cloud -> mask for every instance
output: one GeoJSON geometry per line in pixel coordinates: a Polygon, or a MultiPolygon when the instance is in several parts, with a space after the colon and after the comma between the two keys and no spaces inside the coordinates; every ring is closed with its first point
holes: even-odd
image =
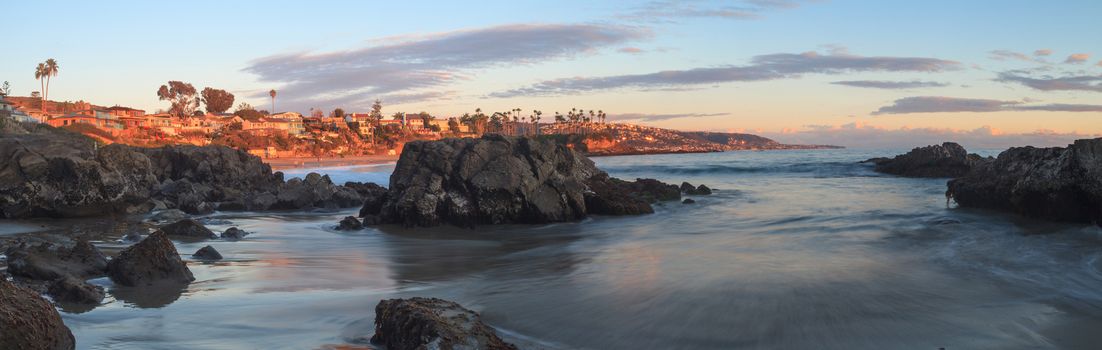
{"type": "Polygon", "coordinates": [[[1034,50],[1034,55],[1037,56],[1050,56],[1053,52],[1053,50],[1049,49],[1039,49],[1035,51],[1034,50]]]}
{"type": "Polygon", "coordinates": [[[830,84],[867,88],[888,89],[907,89],[931,87],[944,87],[950,85],[947,83],[936,82],[928,81],[835,81],[830,84]]]}
{"type": "Polygon", "coordinates": [[[679,19],[704,18],[713,18],[735,20],[748,20],[761,18],[763,13],[770,11],[796,8],[814,1],[810,0],[743,0],[739,1],[713,2],[673,1],[653,1],[627,14],[618,17],[629,20],[653,22],[671,22],[679,19]]]}
{"type": "MultiPolygon", "coordinates": [[[[836,126],[808,126],[801,130],[790,130],[780,133],[763,133],[762,136],[768,137],[783,143],[796,144],[827,144],[838,145],[854,148],[895,148],[906,150],[915,147],[951,141],[958,142],[971,151],[982,149],[996,149],[1001,150],[1009,147],[1030,145],[1040,147],[1064,146],[1078,139],[1102,137],[1102,134],[1086,134],[1075,132],[1057,132],[1049,130],[1039,130],[1021,133],[1007,133],[988,126],[973,129],[919,128],[902,127],[897,129],[890,129],[857,122],[836,126]]],[[[895,154],[883,154],[889,156],[895,154]]]]}
{"type": "Polygon", "coordinates": [[[908,97],[896,100],[892,105],[882,107],[871,114],[876,115],[923,113],[989,112],[1018,111],[1084,112],[1102,112],[1102,105],[1068,104],[1025,105],[1020,101],[1007,101],[987,99],[978,99],[930,96],[920,96],[916,97],[908,97]]]}
{"type": "Polygon", "coordinates": [[[645,122],[661,121],[673,119],[686,118],[695,118],[704,117],[723,116],[730,115],[730,113],[691,113],[669,114],[655,114],[633,113],[625,113],[610,115],[607,117],[611,120],[627,121],[626,120],[645,122]]]}
{"type": "Polygon", "coordinates": [[[1080,64],[1086,62],[1090,57],[1090,55],[1086,53],[1077,53],[1068,56],[1064,63],[1073,64],[1080,64]]]}
{"type": "Polygon", "coordinates": [[[1044,76],[1037,78],[1029,77],[1020,75],[1016,72],[1005,72],[1000,74],[996,81],[1011,82],[1018,83],[1034,89],[1045,91],[1087,91],[1102,92],[1102,75],[1092,76],[1093,75],[1070,76],[1058,77],[1044,76]]]}
{"type": "Polygon", "coordinates": [[[617,52],[624,53],[633,54],[637,54],[645,52],[643,51],[645,50],[635,47],[625,47],[618,49],[617,52]]]}
{"type": "Polygon", "coordinates": [[[1035,61],[1035,59],[1023,53],[1016,52],[1007,50],[995,50],[989,52],[989,57],[992,59],[1001,61],[1008,60],[1035,61]]]}
{"type": "Polygon", "coordinates": [[[748,66],[727,66],[664,71],[652,73],[598,77],[580,77],[544,81],[522,88],[492,93],[490,97],[540,96],[564,95],[592,91],[622,88],[662,88],[721,83],[759,81],[798,77],[804,74],[837,74],[851,72],[881,71],[886,72],[938,72],[959,69],[959,62],[933,58],[911,57],[874,57],[845,54],[822,55],[816,52],[806,52],[801,54],[783,53],[755,56],[748,66]]]}
{"type": "Polygon", "coordinates": [[[535,24],[531,25],[507,25],[396,39],[384,44],[345,51],[317,53],[306,52],[283,54],[257,59],[243,70],[258,75],[260,81],[285,84],[277,89],[286,106],[342,105],[346,108],[365,107],[375,98],[389,96],[404,102],[414,102],[418,96],[429,98],[435,95],[430,90],[470,77],[465,74],[468,70],[507,64],[523,64],[568,57],[651,36],[649,30],[636,27],[590,24],[535,24]]]}

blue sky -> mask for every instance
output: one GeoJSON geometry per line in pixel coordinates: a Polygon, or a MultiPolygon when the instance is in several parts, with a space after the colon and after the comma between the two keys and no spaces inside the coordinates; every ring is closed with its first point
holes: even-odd
{"type": "Polygon", "coordinates": [[[604,110],[616,119],[678,129],[756,132],[788,142],[842,141],[858,147],[875,135],[892,135],[887,143],[923,142],[985,134],[992,144],[1023,142],[1057,144],[1102,132],[1102,20],[1102,1],[849,1],[748,0],[671,2],[589,1],[382,2],[198,1],[185,3],[44,1],[5,4],[8,49],[0,60],[0,80],[10,81],[17,96],[39,89],[31,71],[37,63],[52,57],[61,63],[60,75],[51,82],[51,99],[135,106],[152,111],[168,105],[156,99],[155,90],[170,79],[232,91],[240,101],[268,107],[267,89],[281,90],[276,109],[306,112],[309,108],[363,110],[376,98],[384,99],[385,112],[425,110],[442,116],[474,110],[540,109],[547,113],[578,107],[604,110]]]}

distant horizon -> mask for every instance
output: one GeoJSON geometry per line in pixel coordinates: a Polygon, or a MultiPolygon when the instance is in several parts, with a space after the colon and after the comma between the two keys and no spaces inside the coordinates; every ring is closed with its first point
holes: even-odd
{"type": "Polygon", "coordinates": [[[31,70],[46,58],[56,58],[62,68],[50,82],[49,100],[125,106],[154,111],[169,106],[156,98],[156,88],[172,79],[228,91],[239,101],[268,110],[268,89],[277,89],[276,110],[307,114],[310,108],[364,112],[376,98],[383,101],[387,115],[398,111],[456,116],[475,109],[565,112],[574,107],[606,111],[610,120],[687,131],[740,132],[764,136],[786,144],[828,144],[856,148],[906,148],[952,140],[968,147],[1062,146],[1082,138],[1102,137],[1102,43],[1091,36],[1102,29],[1095,16],[1102,11],[1102,3],[1082,0],[1040,5],[1027,1],[887,3],[866,1],[749,0],[729,2],[666,2],[662,1],[519,3],[494,1],[475,6],[445,2],[386,3],[200,2],[184,8],[148,2],[93,3],[56,1],[44,27],[38,4],[18,3],[7,5],[10,28],[36,28],[33,35],[11,35],[6,39],[11,49],[0,61],[0,81],[11,81],[13,97],[41,89],[31,70]]]}

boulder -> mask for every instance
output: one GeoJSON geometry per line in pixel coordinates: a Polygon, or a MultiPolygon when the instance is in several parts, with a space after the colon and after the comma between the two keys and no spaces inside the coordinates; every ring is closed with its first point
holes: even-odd
{"type": "Polygon", "coordinates": [[[970,154],[959,144],[951,142],[946,142],[941,145],[932,145],[924,147],[916,148],[907,153],[890,159],[886,158],[875,158],[864,161],[875,165],[874,171],[908,177],[940,177],[951,178],[961,176],[970,171],[973,167],[990,162],[990,158],[984,158],[974,154],[970,154]]]}
{"type": "Polygon", "coordinates": [[[605,174],[600,174],[590,178],[587,182],[589,189],[584,195],[586,208],[590,214],[614,215],[632,215],[649,214],[654,212],[649,200],[643,199],[632,193],[633,187],[625,181],[609,177],[605,174]]]}
{"type": "Polygon", "coordinates": [[[68,327],[64,324],[57,310],[47,301],[32,290],[19,286],[0,278],[0,349],[52,350],[59,349],[75,349],[75,339],[68,327]]]}
{"type": "Polygon", "coordinates": [[[384,346],[390,350],[422,350],[429,349],[452,350],[466,349],[505,350],[518,349],[513,345],[505,342],[494,332],[493,328],[482,322],[479,314],[465,308],[454,302],[433,298],[415,298],[406,299],[393,299],[380,301],[375,310],[375,334],[371,339],[372,343],[384,346]]]}
{"type": "Polygon", "coordinates": [[[360,220],[352,216],[348,216],[341,220],[336,230],[348,231],[353,230],[358,230],[363,229],[363,225],[360,220]]]}
{"type": "Polygon", "coordinates": [[[274,202],[269,209],[289,209],[322,208],[333,209],[359,206],[364,202],[362,197],[356,190],[333,184],[330,178],[326,175],[320,175],[316,173],[310,173],[303,179],[294,178],[279,186],[274,202]]]}
{"type": "Polygon", "coordinates": [[[168,236],[162,231],[156,231],[141,241],[123,250],[113,259],[108,264],[108,274],[114,282],[124,286],[147,286],[161,283],[186,284],[194,280],[192,273],[180,257],[168,236]]]}
{"type": "Polygon", "coordinates": [[[697,187],[695,191],[697,195],[711,195],[713,190],[705,185],[702,184],[697,187]]]}
{"type": "Polygon", "coordinates": [[[682,201],[682,204],[692,204],[696,203],[696,201],[690,198],[687,198],[682,201]]]}
{"type": "Polygon", "coordinates": [[[60,303],[86,304],[97,305],[101,303],[105,296],[103,288],[89,283],[81,279],[71,276],[67,276],[58,279],[50,283],[47,292],[54,300],[60,303]]]}
{"type": "Polygon", "coordinates": [[[1052,220],[1102,224],[1102,138],[1077,140],[1067,147],[1038,148],[1030,147],[1014,147],[1003,152],[993,161],[982,164],[963,176],[948,182],[946,196],[954,200],[962,207],[986,208],[1013,212],[1025,216],[1052,220]]]}
{"type": "Polygon", "coordinates": [[[204,239],[217,238],[217,235],[195,220],[189,219],[184,219],[162,227],[159,230],[170,236],[175,237],[189,239],[204,239]]]}
{"type": "Polygon", "coordinates": [[[60,243],[42,242],[25,242],[9,247],[6,252],[7,257],[8,271],[11,275],[33,280],[50,281],[67,276],[82,278],[101,276],[105,273],[108,262],[106,258],[100,250],[86,240],[81,240],[69,245],[60,243]]]}
{"type": "Polygon", "coordinates": [[[193,258],[204,260],[220,260],[224,258],[216,249],[209,245],[208,245],[201,248],[192,255],[193,258]]]}
{"type": "Polygon", "coordinates": [[[245,238],[249,233],[236,227],[230,227],[221,233],[221,238],[225,240],[240,240],[245,238]]]}

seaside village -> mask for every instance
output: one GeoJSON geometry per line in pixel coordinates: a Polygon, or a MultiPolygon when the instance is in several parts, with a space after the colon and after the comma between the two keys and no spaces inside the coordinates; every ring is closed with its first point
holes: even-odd
{"type": "Polygon", "coordinates": [[[250,153],[265,158],[360,155],[365,154],[396,154],[405,142],[416,139],[438,139],[444,137],[473,137],[470,126],[460,122],[455,118],[436,118],[425,113],[410,115],[399,113],[386,118],[368,113],[344,113],[339,110],[326,114],[314,109],[310,116],[294,112],[270,113],[254,110],[246,104],[233,113],[196,112],[190,115],[182,116],[162,112],[148,113],[144,110],[122,106],[103,107],[84,102],[53,102],[34,97],[0,97],[0,115],[22,122],[41,123],[82,133],[105,143],[122,143],[141,146],[157,146],[169,144],[220,144],[245,149],[250,153]]]}

